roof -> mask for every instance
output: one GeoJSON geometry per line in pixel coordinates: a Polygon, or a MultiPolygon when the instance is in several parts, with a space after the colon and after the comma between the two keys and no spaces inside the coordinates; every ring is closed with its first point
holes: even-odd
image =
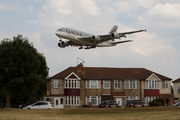
{"type": "Polygon", "coordinates": [[[176,83],[180,82],[180,78],[177,79],[173,81],[172,82],[172,83],[176,83]]]}
{"type": "Polygon", "coordinates": [[[80,78],[83,79],[123,79],[134,79],[143,80],[147,79],[150,75],[154,73],[159,79],[164,80],[172,80],[172,79],[159,74],[151,71],[144,68],[119,68],[101,67],[83,67],[83,69],[82,71],[78,71],[78,66],[76,67],[70,67],[59,73],[51,77],[51,79],[63,79],[67,77],[67,76],[73,72],[80,78]]]}
{"type": "Polygon", "coordinates": [[[174,95],[172,94],[160,94],[160,97],[163,98],[174,98],[174,95]]]}

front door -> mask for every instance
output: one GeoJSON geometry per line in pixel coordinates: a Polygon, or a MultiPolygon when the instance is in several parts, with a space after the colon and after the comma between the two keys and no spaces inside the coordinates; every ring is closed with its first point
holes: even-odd
{"type": "Polygon", "coordinates": [[[64,108],[64,98],[62,97],[58,98],[54,98],[54,108],[64,108]]]}
{"type": "Polygon", "coordinates": [[[122,106],[122,98],[116,98],[116,101],[119,106],[122,106]]]}

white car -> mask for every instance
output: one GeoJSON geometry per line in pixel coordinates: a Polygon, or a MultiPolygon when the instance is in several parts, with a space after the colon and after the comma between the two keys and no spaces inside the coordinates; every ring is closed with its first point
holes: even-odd
{"type": "Polygon", "coordinates": [[[38,101],[34,103],[26,106],[22,108],[25,109],[49,109],[54,108],[53,104],[51,102],[47,101],[38,101]]]}

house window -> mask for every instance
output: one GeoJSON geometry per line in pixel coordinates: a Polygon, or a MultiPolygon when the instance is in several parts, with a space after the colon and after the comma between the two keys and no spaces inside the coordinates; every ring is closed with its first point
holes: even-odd
{"type": "Polygon", "coordinates": [[[89,105],[90,101],[92,106],[93,104],[95,106],[100,104],[101,102],[101,96],[86,96],[86,105],[89,105]]]}
{"type": "Polygon", "coordinates": [[[54,80],[54,88],[59,88],[60,86],[60,80],[54,80]]]}
{"type": "Polygon", "coordinates": [[[65,81],[65,88],[79,88],[79,82],[81,81],[74,79],[68,79],[66,80],[65,81]]]}
{"type": "Polygon", "coordinates": [[[164,89],[168,89],[168,81],[162,81],[162,88],[164,89]]]}
{"type": "Polygon", "coordinates": [[[101,87],[100,84],[101,80],[86,80],[86,88],[100,88],[101,87]]]}
{"type": "Polygon", "coordinates": [[[157,98],[157,97],[152,96],[150,97],[145,97],[145,102],[148,106],[149,105],[149,101],[150,102],[157,98]]]}
{"type": "Polygon", "coordinates": [[[121,80],[114,80],[114,88],[117,89],[121,89],[121,80]]]}
{"type": "Polygon", "coordinates": [[[66,105],[79,105],[79,100],[80,102],[79,97],[79,96],[66,96],[66,105]]]}
{"type": "Polygon", "coordinates": [[[110,89],[110,80],[103,80],[103,88],[106,89],[110,89]]]}
{"type": "Polygon", "coordinates": [[[178,87],[178,94],[180,94],[180,87],[178,87]]]}
{"type": "Polygon", "coordinates": [[[139,100],[139,96],[128,96],[127,95],[126,100],[139,100]]]}
{"type": "Polygon", "coordinates": [[[145,88],[148,89],[159,89],[159,82],[156,80],[146,80],[145,83],[145,88]]]}
{"type": "Polygon", "coordinates": [[[125,89],[139,89],[139,81],[137,80],[125,80],[125,89]]]}

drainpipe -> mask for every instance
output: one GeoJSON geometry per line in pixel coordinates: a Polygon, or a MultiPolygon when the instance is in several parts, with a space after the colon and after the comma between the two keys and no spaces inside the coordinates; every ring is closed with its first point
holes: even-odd
{"type": "Polygon", "coordinates": [[[140,98],[142,101],[142,85],[141,81],[142,83],[141,79],[139,83],[140,83],[140,98]]]}

